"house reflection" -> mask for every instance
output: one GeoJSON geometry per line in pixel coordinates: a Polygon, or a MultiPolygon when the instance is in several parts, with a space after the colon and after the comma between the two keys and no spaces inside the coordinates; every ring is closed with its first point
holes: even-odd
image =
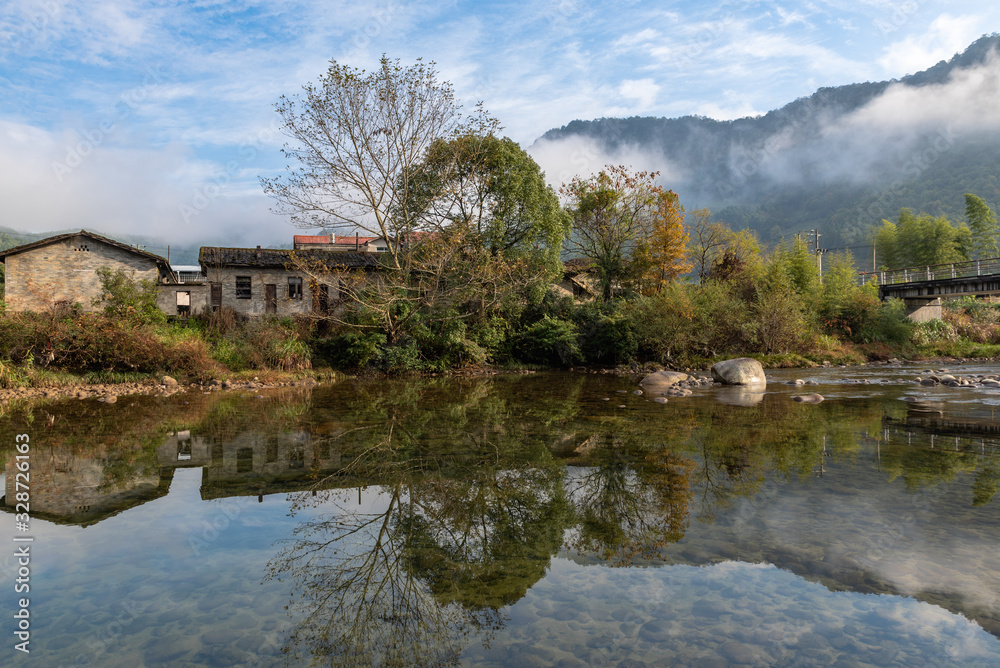
{"type": "MultiPolygon", "coordinates": [[[[33,518],[43,519],[57,523],[89,526],[129,509],[166,495],[173,477],[173,469],[139,464],[126,471],[93,452],[79,452],[69,448],[50,448],[32,456],[30,472],[31,478],[30,513],[33,518]]],[[[15,513],[16,459],[9,457],[5,469],[5,492],[3,508],[11,513],[15,513]]]]}

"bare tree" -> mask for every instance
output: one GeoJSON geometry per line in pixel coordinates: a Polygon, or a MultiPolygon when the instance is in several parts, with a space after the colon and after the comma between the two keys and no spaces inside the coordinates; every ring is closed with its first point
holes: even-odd
{"type": "Polygon", "coordinates": [[[434,64],[419,62],[407,68],[383,55],[378,68],[371,73],[332,61],[326,74],[315,84],[306,84],[300,96],[282,97],[275,107],[284,122],[284,131],[291,141],[282,149],[286,157],[297,164],[287,176],[261,180],[265,192],[278,201],[276,212],[290,214],[293,223],[301,227],[359,228],[390,241],[390,261],[397,270],[406,268],[410,240],[419,223],[405,204],[410,198],[411,178],[433,141],[469,134],[490,134],[499,127],[478,105],[472,117],[464,119],[449,82],[439,82],[434,64]]]}

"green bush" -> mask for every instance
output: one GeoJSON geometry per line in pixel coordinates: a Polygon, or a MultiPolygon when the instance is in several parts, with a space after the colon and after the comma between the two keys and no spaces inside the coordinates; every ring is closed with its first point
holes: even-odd
{"type": "Polygon", "coordinates": [[[135,272],[128,273],[123,269],[112,270],[108,267],[100,267],[96,271],[101,283],[102,296],[91,301],[93,306],[103,306],[103,313],[110,317],[127,319],[132,321],[146,323],[163,322],[167,318],[157,305],[158,288],[154,280],[135,280],[135,272]]]}
{"type": "Polygon", "coordinates": [[[241,371],[253,369],[272,369],[288,371],[311,369],[311,352],[308,346],[300,340],[293,322],[283,323],[275,318],[254,318],[230,322],[226,320],[224,326],[217,326],[214,330],[225,334],[210,336],[213,341],[212,357],[232,371],[241,371]]]}
{"type": "Polygon", "coordinates": [[[581,362],[583,358],[578,343],[578,332],[573,322],[547,316],[526,328],[518,338],[517,357],[526,362],[562,366],[568,366],[581,362]]]}
{"type": "Polygon", "coordinates": [[[380,332],[374,330],[358,329],[352,329],[341,332],[336,335],[313,339],[311,343],[314,357],[334,368],[346,370],[361,370],[372,366],[381,356],[382,350],[386,343],[386,336],[380,332]]]}
{"type": "Polygon", "coordinates": [[[638,350],[638,340],[634,324],[625,311],[619,312],[614,303],[600,303],[592,302],[578,309],[574,317],[579,335],[579,344],[580,352],[587,363],[592,364],[615,365],[633,361],[638,350]]]}
{"type": "Polygon", "coordinates": [[[907,318],[905,303],[901,299],[891,298],[882,304],[878,312],[878,317],[858,334],[858,338],[864,343],[881,343],[893,345],[902,345],[910,342],[915,323],[907,318]]]}

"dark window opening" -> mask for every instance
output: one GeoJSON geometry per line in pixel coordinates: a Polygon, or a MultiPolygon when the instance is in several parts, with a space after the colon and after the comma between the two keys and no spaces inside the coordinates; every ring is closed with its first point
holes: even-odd
{"type": "Polygon", "coordinates": [[[236,286],[235,297],[238,299],[251,299],[252,293],[252,284],[250,276],[235,276],[236,286]]]}
{"type": "Polygon", "coordinates": [[[252,448],[241,448],[237,450],[236,465],[236,473],[245,473],[253,471],[253,452],[252,448]]]}
{"type": "Polygon", "coordinates": [[[301,277],[288,277],[288,299],[303,299],[303,282],[301,277]]]}

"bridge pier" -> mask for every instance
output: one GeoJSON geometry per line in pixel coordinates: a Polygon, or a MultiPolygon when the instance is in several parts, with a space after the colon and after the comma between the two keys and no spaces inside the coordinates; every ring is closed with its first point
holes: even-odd
{"type": "Polygon", "coordinates": [[[942,317],[942,301],[940,297],[925,297],[921,298],[905,297],[903,299],[907,312],[907,318],[915,322],[925,322],[942,317]]]}

